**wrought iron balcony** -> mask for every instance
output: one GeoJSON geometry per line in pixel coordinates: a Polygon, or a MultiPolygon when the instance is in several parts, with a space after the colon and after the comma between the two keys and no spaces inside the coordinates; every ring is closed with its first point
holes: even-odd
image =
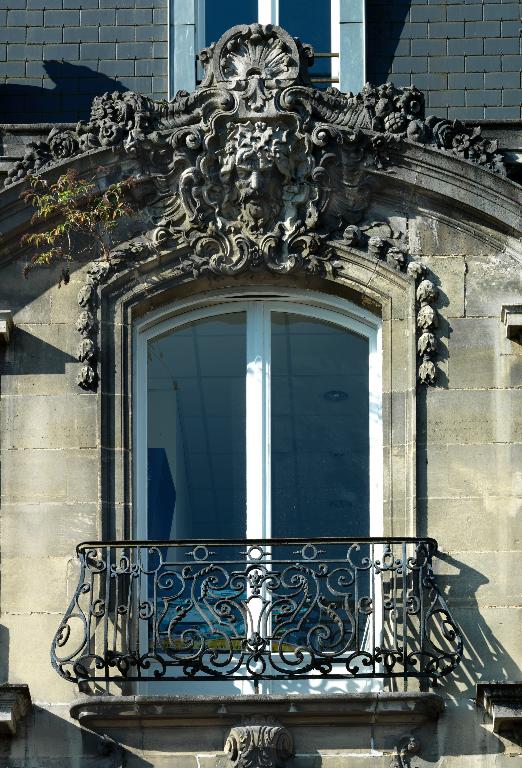
{"type": "Polygon", "coordinates": [[[77,546],[81,575],[75,593],[52,644],[52,664],[69,681],[209,680],[248,679],[256,681],[295,678],[422,678],[431,682],[453,671],[462,657],[462,638],[434,578],[432,563],[438,544],[432,539],[305,539],[229,541],[95,542],[77,546]]]}

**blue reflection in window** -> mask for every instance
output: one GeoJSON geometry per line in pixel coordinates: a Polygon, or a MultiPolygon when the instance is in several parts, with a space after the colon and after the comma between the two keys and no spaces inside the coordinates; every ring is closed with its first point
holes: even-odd
{"type": "Polygon", "coordinates": [[[258,0],[207,0],[205,10],[205,45],[209,45],[218,41],[222,34],[231,27],[240,24],[251,24],[257,22],[258,14],[258,0]]]}
{"type": "MultiPolygon", "coordinates": [[[[303,43],[312,45],[316,53],[325,53],[331,51],[331,0],[284,0],[279,1],[279,24],[293,36],[299,38],[303,43]]],[[[312,76],[329,76],[331,72],[331,60],[319,58],[310,72],[312,76]]]]}

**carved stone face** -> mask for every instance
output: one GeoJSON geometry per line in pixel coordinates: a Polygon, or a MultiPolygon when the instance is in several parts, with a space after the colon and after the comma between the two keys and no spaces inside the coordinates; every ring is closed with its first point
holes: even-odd
{"type": "Polygon", "coordinates": [[[285,210],[300,185],[302,172],[295,146],[295,139],[285,125],[268,125],[263,121],[256,122],[252,121],[234,126],[227,135],[227,141],[219,162],[219,176],[224,192],[224,210],[229,218],[241,221],[250,230],[256,232],[272,230],[277,223],[285,218],[285,210]]]}
{"type": "Polygon", "coordinates": [[[268,222],[280,209],[282,201],[281,193],[284,179],[272,162],[262,155],[250,151],[243,153],[238,153],[237,161],[235,167],[236,185],[242,218],[251,219],[258,224],[262,224],[263,220],[268,222]]]}

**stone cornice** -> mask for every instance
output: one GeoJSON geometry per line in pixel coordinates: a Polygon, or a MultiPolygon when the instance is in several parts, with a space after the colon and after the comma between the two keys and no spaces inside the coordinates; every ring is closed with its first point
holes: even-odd
{"type": "Polygon", "coordinates": [[[319,694],[294,696],[282,695],[212,696],[98,696],[87,697],[71,705],[70,715],[82,725],[96,730],[114,724],[131,727],[139,721],[142,726],[166,726],[194,724],[203,725],[224,724],[234,726],[242,717],[256,717],[270,715],[284,725],[329,724],[349,725],[362,724],[395,724],[409,726],[434,721],[445,710],[443,697],[433,693],[376,692],[353,694],[319,694]]]}

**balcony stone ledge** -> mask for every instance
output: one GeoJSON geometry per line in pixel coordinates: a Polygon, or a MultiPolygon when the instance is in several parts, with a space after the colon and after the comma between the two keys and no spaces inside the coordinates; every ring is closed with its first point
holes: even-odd
{"type": "Polygon", "coordinates": [[[24,684],[18,684],[2,683],[0,686],[0,738],[10,737],[16,734],[18,723],[30,711],[32,704],[28,686],[24,684]]]}
{"type": "Polygon", "coordinates": [[[158,696],[139,695],[133,696],[89,696],[73,703],[70,708],[70,715],[82,725],[94,730],[111,726],[152,727],[233,725],[241,719],[271,715],[284,725],[364,725],[375,724],[413,726],[435,721],[444,710],[444,699],[438,694],[427,692],[374,692],[367,693],[291,695],[186,696],[182,695],[158,696]]]}
{"type": "Polygon", "coordinates": [[[502,682],[482,682],[477,684],[476,704],[484,709],[491,719],[494,733],[499,734],[511,731],[519,740],[522,736],[522,681],[506,681],[502,682]]]}

